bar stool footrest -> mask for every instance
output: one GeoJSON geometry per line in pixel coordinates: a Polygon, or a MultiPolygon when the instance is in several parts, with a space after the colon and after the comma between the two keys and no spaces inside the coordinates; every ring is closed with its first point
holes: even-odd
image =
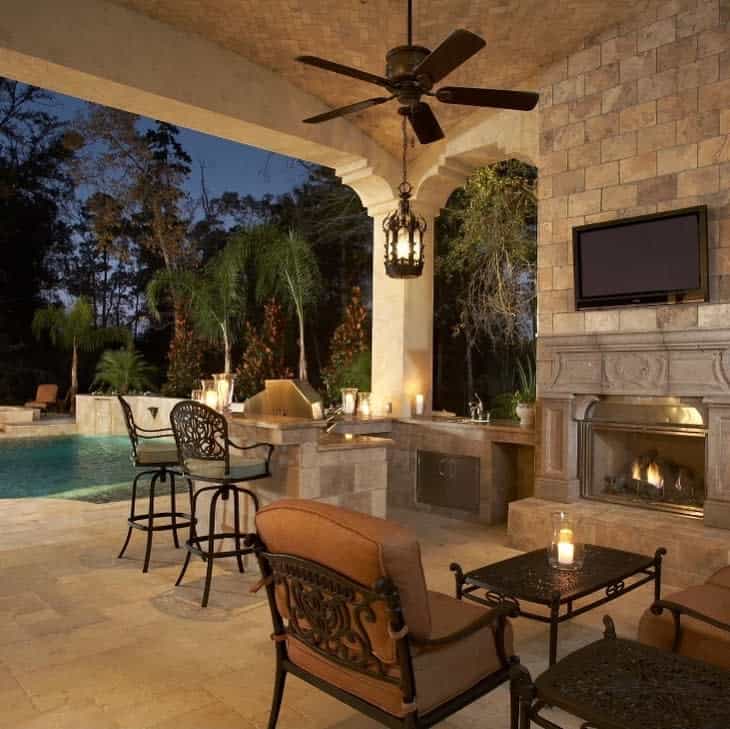
{"type": "Polygon", "coordinates": [[[195,519],[189,514],[181,512],[156,512],[152,516],[152,520],[163,518],[170,518],[174,515],[176,519],[181,519],[184,521],[180,521],[175,524],[169,523],[158,525],[154,525],[150,528],[149,524],[150,514],[141,514],[127,520],[130,527],[144,531],[167,531],[175,529],[189,528],[193,524],[197,524],[197,519],[195,519]]]}
{"type": "MultiPolygon", "coordinates": [[[[253,547],[245,547],[224,551],[219,551],[209,552],[200,545],[207,545],[210,539],[209,534],[186,540],[185,546],[188,551],[200,557],[204,560],[211,558],[213,559],[248,555],[254,552],[253,547]]],[[[237,534],[234,532],[226,532],[224,533],[213,533],[213,540],[224,539],[232,539],[239,538],[243,543],[250,534],[241,532],[237,534]]]]}

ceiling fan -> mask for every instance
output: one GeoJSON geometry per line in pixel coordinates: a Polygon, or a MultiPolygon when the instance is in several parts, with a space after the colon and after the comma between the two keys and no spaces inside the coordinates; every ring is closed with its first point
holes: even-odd
{"type": "Polygon", "coordinates": [[[444,134],[430,106],[420,99],[424,96],[433,97],[442,103],[528,111],[534,108],[539,98],[538,93],[507,90],[466,87],[442,87],[433,92],[435,85],[485,46],[485,41],[475,34],[463,29],[454,30],[434,51],[412,43],[412,0],[407,1],[407,45],[397,46],[387,52],[385,76],[380,76],[314,56],[302,55],[295,59],[302,63],[380,86],[390,94],[365,100],[302,120],[306,123],[315,124],[353,113],[397,99],[400,104],[399,113],[408,119],[420,143],[427,144],[443,138],[444,134]]]}

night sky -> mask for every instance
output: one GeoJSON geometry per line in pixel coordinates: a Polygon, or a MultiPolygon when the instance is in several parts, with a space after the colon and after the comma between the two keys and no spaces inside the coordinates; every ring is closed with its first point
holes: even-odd
{"type": "MultiPolygon", "coordinates": [[[[259,198],[268,193],[276,195],[288,191],[306,179],[307,173],[303,166],[295,159],[180,127],[179,141],[193,159],[192,172],[188,186],[189,191],[194,198],[200,196],[200,163],[204,163],[207,190],[210,197],[215,197],[226,191],[232,191],[253,196],[259,198]]],[[[85,109],[86,101],[48,91],[53,99],[50,111],[62,119],[72,120],[85,109]]],[[[147,118],[141,117],[144,123],[147,118]]]]}

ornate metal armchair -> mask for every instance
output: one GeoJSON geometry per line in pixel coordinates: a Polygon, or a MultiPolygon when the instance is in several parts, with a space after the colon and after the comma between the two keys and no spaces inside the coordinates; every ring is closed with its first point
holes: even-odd
{"type": "MultiPolygon", "coordinates": [[[[258,534],[254,541],[273,621],[276,656],[276,672],[269,729],[276,728],[287,676],[291,673],[385,725],[409,729],[432,726],[507,681],[519,661],[512,654],[512,634],[508,616],[514,614],[511,605],[488,610],[426,589],[417,542],[410,532],[390,522],[318,502],[299,500],[280,500],[259,511],[256,518],[258,534]]],[[[512,728],[517,728],[517,694],[512,697],[512,728]]]]}
{"type": "Polygon", "coordinates": [[[730,567],[725,567],[712,574],[704,584],[695,585],[654,602],[641,618],[639,626],[639,640],[644,643],[730,669],[730,567]]]}
{"type": "MultiPolygon", "coordinates": [[[[122,396],[118,396],[131,445],[131,460],[136,469],[146,469],[137,473],[133,481],[127,537],[117,558],[123,557],[129,544],[133,528],[147,533],[143,572],[147,573],[150,563],[153,535],[157,531],[172,531],[175,548],[180,548],[177,530],[190,527],[192,523],[191,514],[177,511],[176,500],[175,468],[178,464],[177,450],[174,443],[169,440],[173,436],[171,428],[146,429],[137,425],[130,405],[122,396]],[[158,481],[165,483],[169,477],[170,483],[170,511],[155,512],[155,489],[158,481]],[[141,478],[151,476],[149,491],[149,499],[147,512],[142,514],[136,512],[138,482],[141,478]],[[157,523],[162,519],[166,523],[157,523]]],[[[188,482],[190,496],[192,500],[192,484],[188,482]]]]}
{"type": "Polygon", "coordinates": [[[190,561],[191,554],[197,554],[207,565],[202,607],[208,606],[214,559],[236,557],[240,573],[244,571],[243,556],[253,551],[246,543],[247,533],[241,531],[240,525],[241,513],[240,496],[248,497],[253,505],[254,511],[258,511],[259,503],[254,490],[237,485],[271,476],[270,468],[273,446],[266,443],[239,445],[229,438],[227,421],[223,415],[201,403],[194,401],[182,401],[174,406],[170,416],[180,465],[185,476],[192,481],[212,484],[194,489],[192,500],[193,522],[190,526],[190,535],[186,543],[187,553],[176,586],[181,584],[190,561]],[[233,532],[216,531],[216,508],[219,500],[227,501],[233,494],[233,532]],[[208,533],[201,536],[196,533],[197,504],[201,494],[209,494],[211,498],[208,520],[208,533]],[[233,540],[233,549],[216,549],[216,541],[233,540]],[[231,448],[238,452],[232,455],[231,448]]]}

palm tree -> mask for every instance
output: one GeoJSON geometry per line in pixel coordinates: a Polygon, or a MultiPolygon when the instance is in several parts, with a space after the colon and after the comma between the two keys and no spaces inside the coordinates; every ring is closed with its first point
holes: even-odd
{"type": "Polygon", "coordinates": [[[193,326],[199,335],[215,344],[222,344],[224,355],[224,372],[230,375],[232,367],[231,351],[240,322],[244,318],[247,300],[247,284],[245,274],[247,248],[241,240],[237,239],[231,241],[199,271],[163,269],[154,276],[147,288],[148,305],[153,314],[159,317],[159,303],[164,290],[172,293],[178,301],[185,300],[192,317],[193,326]]]}
{"type": "Polygon", "coordinates": [[[124,395],[131,390],[143,390],[153,387],[152,380],[156,369],[145,361],[141,354],[132,347],[114,350],[105,350],[97,364],[95,378],[92,385],[107,384],[118,393],[124,395]]]}
{"type": "Polygon", "coordinates": [[[75,397],[78,392],[78,361],[79,351],[94,351],[109,343],[129,341],[130,332],[122,327],[96,328],[91,304],[85,297],[79,297],[70,309],[59,306],[49,306],[36,311],[32,323],[32,330],[36,338],[40,339],[43,333],[47,331],[52,345],[72,351],[70,387],[66,396],[66,402],[70,407],[71,412],[75,412],[75,397]]]}
{"type": "Polygon", "coordinates": [[[256,293],[259,300],[275,297],[286,302],[289,308],[294,310],[297,316],[299,332],[299,380],[308,380],[305,346],[305,311],[317,301],[321,286],[321,278],[316,258],[311,245],[306,239],[294,231],[290,231],[286,234],[271,226],[260,226],[249,233],[249,241],[254,247],[257,275],[256,293]]]}

